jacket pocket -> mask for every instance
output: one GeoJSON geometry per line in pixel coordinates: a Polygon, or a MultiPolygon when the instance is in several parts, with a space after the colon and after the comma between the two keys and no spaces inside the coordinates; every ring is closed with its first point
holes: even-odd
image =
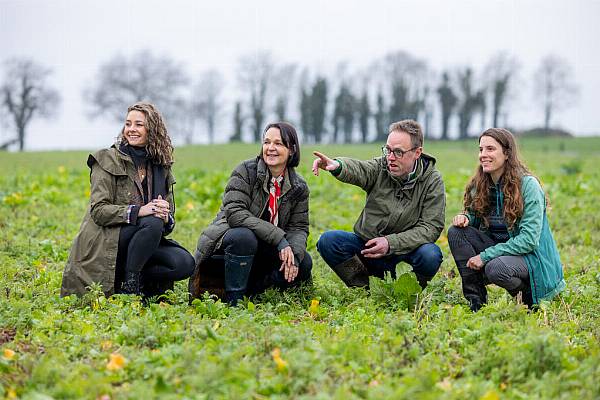
{"type": "Polygon", "coordinates": [[[115,203],[124,205],[131,204],[135,204],[134,199],[134,194],[136,190],[135,186],[127,176],[116,176],[116,184],[115,203]]]}

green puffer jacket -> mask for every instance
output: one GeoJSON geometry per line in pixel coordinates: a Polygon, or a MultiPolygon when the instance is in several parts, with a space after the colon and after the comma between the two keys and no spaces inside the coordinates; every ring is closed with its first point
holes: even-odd
{"type": "MultiPolygon", "coordinates": [[[[521,188],[524,205],[523,215],[512,230],[509,230],[510,240],[488,248],[480,254],[482,261],[486,263],[495,258],[506,255],[519,255],[524,256],[529,272],[533,302],[538,303],[542,300],[550,300],[564,289],[566,285],[564,280],[562,265],[556,244],[550,229],[546,213],[546,200],[544,192],[539,182],[535,177],[527,175],[522,177],[521,188]]],[[[480,219],[468,211],[469,225],[484,230],[480,219]]],[[[503,198],[500,191],[499,208],[503,210],[503,198]]]]}
{"type": "Polygon", "coordinates": [[[441,175],[435,167],[436,159],[424,153],[417,161],[417,169],[408,181],[403,182],[388,171],[385,158],[381,157],[366,161],[344,158],[337,158],[341,163],[341,169],[335,177],[340,181],[361,187],[367,193],[365,206],[354,226],[354,232],[364,240],[385,236],[389,243],[391,254],[401,255],[411,252],[423,244],[436,242],[444,228],[445,216],[445,197],[444,186],[441,175]]]}
{"type": "MultiPolygon", "coordinates": [[[[90,202],[78,233],[75,237],[63,275],[61,296],[73,294],[82,295],[87,291],[86,287],[93,283],[99,283],[107,296],[114,293],[115,270],[120,229],[128,220],[127,212],[129,205],[142,205],[136,203],[143,199],[141,186],[134,163],[129,155],[123,153],[114,146],[108,149],[103,149],[89,155],[87,164],[90,169],[90,202]]],[[[173,191],[174,179],[169,167],[166,175],[168,192],[166,200],[170,203],[172,216],[174,212],[173,191]]],[[[165,236],[172,230],[173,224],[164,232],[165,236]]],[[[179,246],[175,241],[171,244],[179,246]]],[[[164,241],[172,242],[163,238],[164,241]]]]}
{"type": "Polygon", "coordinates": [[[201,233],[195,253],[196,267],[194,274],[190,279],[189,289],[192,297],[198,297],[200,284],[199,277],[200,265],[206,262],[220,245],[222,238],[228,229],[238,227],[246,227],[253,231],[257,237],[273,246],[277,246],[284,238],[288,241],[293,251],[297,264],[302,261],[305,254],[309,229],[308,207],[309,189],[303,178],[292,169],[286,169],[278,209],[278,227],[261,218],[268,205],[270,172],[262,159],[259,157],[242,162],[234,169],[226,186],[220,210],[213,222],[201,233]]]}

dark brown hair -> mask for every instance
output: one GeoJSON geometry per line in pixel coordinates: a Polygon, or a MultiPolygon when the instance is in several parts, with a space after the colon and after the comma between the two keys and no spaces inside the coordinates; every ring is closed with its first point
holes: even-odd
{"type": "MultiPolygon", "coordinates": [[[[290,149],[290,156],[287,162],[286,166],[290,168],[294,168],[298,166],[300,161],[300,147],[296,130],[293,125],[289,123],[280,121],[280,122],[271,123],[267,125],[263,132],[263,137],[270,128],[275,128],[279,129],[282,141],[286,148],[290,149]]],[[[262,158],[262,149],[259,156],[262,158]]]]}
{"type": "MultiPolygon", "coordinates": [[[[479,138],[479,143],[485,135],[492,138],[502,146],[503,153],[507,158],[505,162],[502,176],[503,210],[503,215],[509,229],[513,229],[515,223],[522,217],[524,205],[521,190],[521,183],[523,175],[533,175],[520,159],[516,142],[512,133],[506,129],[500,128],[491,128],[484,131],[479,138]]],[[[490,211],[489,196],[489,190],[494,184],[490,174],[483,172],[483,167],[479,165],[474,175],[467,184],[464,196],[464,207],[483,220],[485,225],[489,225],[488,216],[490,211]]]]}

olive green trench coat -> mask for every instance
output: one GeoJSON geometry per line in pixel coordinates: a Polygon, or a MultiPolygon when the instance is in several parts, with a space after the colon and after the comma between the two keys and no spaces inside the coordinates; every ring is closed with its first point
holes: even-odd
{"type": "MultiPolygon", "coordinates": [[[[142,187],[131,157],[114,147],[103,149],[89,155],[87,164],[91,171],[90,176],[91,187],[89,205],[78,233],[75,237],[63,275],[61,297],[72,294],[83,295],[91,283],[99,283],[107,296],[114,293],[115,273],[120,227],[128,223],[128,209],[130,205],[143,205],[142,187]]],[[[169,167],[167,173],[167,200],[171,206],[171,213],[174,214],[173,190],[174,179],[169,167]]],[[[172,227],[163,234],[169,234],[172,227]]]]}

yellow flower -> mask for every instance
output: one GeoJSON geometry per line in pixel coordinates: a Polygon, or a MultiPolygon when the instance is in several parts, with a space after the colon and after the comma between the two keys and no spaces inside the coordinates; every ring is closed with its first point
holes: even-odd
{"type": "Polygon", "coordinates": [[[9,399],[17,399],[17,395],[15,389],[13,388],[9,388],[6,393],[6,398],[9,399]]]}
{"type": "Polygon", "coordinates": [[[66,169],[65,167],[61,165],[61,166],[58,167],[58,172],[61,174],[65,173],[66,169]]]}
{"type": "Polygon", "coordinates": [[[311,303],[309,307],[309,312],[312,316],[316,316],[318,314],[319,306],[319,300],[315,299],[314,299],[310,301],[312,302],[311,303]]]}
{"type": "Polygon", "coordinates": [[[190,201],[188,201],[185,206],[186,210],[190,211],[194,209],[194,204],[190,201]]]}
{"type": "Polygon", "coordinates": [[[112,347],[112,342],[109,340],[103,340],[100,345],[102,350],[105,351],[106,351],[112,347]]]}
{"type": "Polygon", "coordinates": [[[110,356],[110,361],[107,363],[106,368],[110,371],[118,370],[123,368],[127,361],[121,354],[116,353],[112,353],[110,356]]]}
{"type": "Polygon", "coordinates": [[[492,390],[494,389],[489,389],[480,399],[481,400],[499,400],[500,398],[496,391],[492,390]]]}
{"type": "Polygon", "coordinates": [[[4,359],[9,361],[14,359],[16,353],[12,350],[7,348],[8,349],[4,349],[3,353],[3,357],[4,359]]]}
{"type": "Polygon", "coordinates": [[[283,372],[287,370],[288,364],[286,361],[281,358],[281,353],[280,349],[277,347],[272,350],[271,354],[274,362],[275,362],[277,371],[279,372],[283,372]]]}

